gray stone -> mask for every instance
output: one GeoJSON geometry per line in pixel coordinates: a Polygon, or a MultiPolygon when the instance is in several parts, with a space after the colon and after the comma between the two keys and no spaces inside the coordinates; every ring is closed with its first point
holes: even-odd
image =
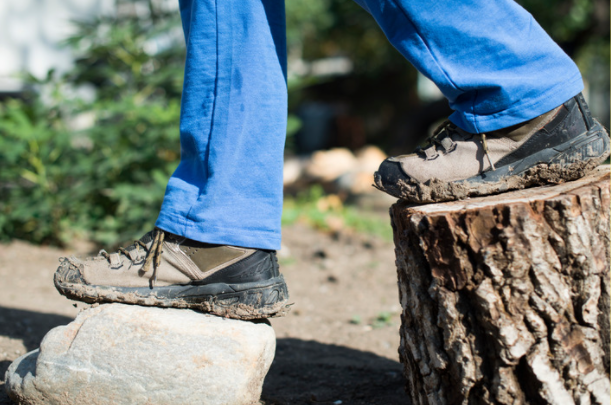
{"type": "Polygon", "coordinates": [[[54,328],[44,338],[39,349],[20,357],[8,368],[5,379],[7,392],[12,399],[21,404],[44,405],[151,404],[207,404],[258,404],[264,378],[273,360],[275,349],[275,333],[269,324],[226,319],[183,309],[167,309],[116,304],[108,304],[83,311],[68,325],[54,328]]]}

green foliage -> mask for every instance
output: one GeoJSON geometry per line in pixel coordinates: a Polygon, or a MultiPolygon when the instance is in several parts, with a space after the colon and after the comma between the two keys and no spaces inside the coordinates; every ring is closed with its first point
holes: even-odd
{"type": "Polygon", "coordinates": [[[12,237],[43,243],[63,244],[75,237],[84,237],[103,244],[114,243],[121,239],[133,238],[146,229],[152,227],[157,215],[167,179],[176,166],[178,137],[177,128],[179,105],[177,101],[136,103],[134,94],[116,103],[99,101],[90,106],[80,106],[80,112],[96,113],[96,125],[82,132],[68,130],[59,107],[49,108],[36,99],[27,102],[11,101],[0,107],[0,234],[4,239],[12,237]]]}
{"type": "Polygon", "coordinates": [[[57,78],[51,73],[47,80],[37,83],[41,96],[32,96],[23,101],[12,100],[0,106],[0,239],[19,238],[39,243],[64,244],[75,237],[86,238],[100,244],[113,244],[137,237],[152,227],[157,216],[168,178],[176,167],[179,155],[179,122],[184,46],[175,46],[181,35],[177,15],[156,8],[150,1],[134,1],[148,6],[149,14],[144,18],[129,12],[77,23],[77,34],[67,40],[81,55],[72,71],[63,78],[57,78]],[[93,100],[78,99],[72,90],[76,84],[95,90],[93,100]],[[75,128],[81,120],[91,121],[80,130],[75,128]]]}
{"type": "Polygon", "coordinates": [[[371,325],[373,329],[377,329],[393,325],[392,320],[393,313],[386,311],[381,311],[376,317],[371,324],[371,325]]]}
{"type": "Polygon", "coordinates": [[[359,325],[362,323],[362,319],[360,315],[356,314],[352,316],[349,322],[350,323],[355,325],[359,325]]]}
{"type": "Polygon", "coordinates": [[[287,43],[289,51],[301,53],[301,49],[308,43],[316,39],[321,30],[327,29],[331,27],[333,23],[333,16],[328,9],[328,0],[295,0],[286,2],[287,43]]]}
{"type": "Polygon", "coordinates": [[[392,240],[392,230],[388,221],[370,213],[351,206],[345,206],[336,194],[326,194],[320,185],[315,185],[300,193],[295,197],[285,197],[282,219],[282,225],[289,225],[300,222],[325,231],[354,231],[378,236],[388,240],[392,240]]]}
{"type": "MultiPolygon", "coordinates": [[[[29,105],[16,101],[11,101],[0,107],[0,196],[0,237],[16,237],[41,242],[61,232],[66,220],[65,212],[61,207],[69,204],[72,197],[69,193],[58,192],[65,178],[73,175],[60,169],[56,163],[68,159],[74,164],[73,156],[66,153],[70,146],[70,137],[62,123],[57,109],[48,109],[39,102],[35,102],[29,105]]],[[[73,198],[79,198],[78,189],[73,198]]]]}
{"type": "MultiPolygon", "coordinates": [[[[142,17],[131,14],[123,15],[119,13],[116,17],[103,16],[90,20],[76,22],[77,34],[67,39],[66,43],[82,55],[76,61],[75,67],[66,79],[73,84],[89,84],[95,86],[98,98],[102,100],[119,99],[131,93],[138,102],[157,97],[172,99],[180,98],[183,78],[183,64],[185,53],[178,14],[174,12],[169,13],[153,8],[150,15],[142,17]]],[[[144,3],[140,0],[135,3],[144,3]]]]}
{"type": "Polygon", "coordinates": [[[289,52],[289,56],[296,55],[308,60],[340,55],[344,55],[351,59],[354,64],[355,73],[371,76],[381,75],[390,71],[403,71],[413,79],[415,70],[388,41],[384,34],[375,21],[368,13],[352,0],[292,0],[286,2],[287,16],[287,41],[289,52]]]}
{"type": "Polygon", "coordinates": [[[595,4],[601,0],[520,0],[519,3],[534,16],[538,23],[558,42],[562,44],[574,41],[593,25],[597,17],[595,14],[595,4]]]}

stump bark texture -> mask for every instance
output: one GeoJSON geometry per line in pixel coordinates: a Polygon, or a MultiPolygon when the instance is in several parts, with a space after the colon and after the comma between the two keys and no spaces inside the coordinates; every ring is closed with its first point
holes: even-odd
{"type": "Polygon", "coordinates": [[[407,390],[414,405],[477,404],[538,404],[577,405],[610,403],[609,358],[609,223],[610,213],[609,166],[602,166],[586,177],[574,182],[519,191],[464,201],[416,206],[400,202],[391,207],[402,314],[400,355],[407,379],[407,390]]]}

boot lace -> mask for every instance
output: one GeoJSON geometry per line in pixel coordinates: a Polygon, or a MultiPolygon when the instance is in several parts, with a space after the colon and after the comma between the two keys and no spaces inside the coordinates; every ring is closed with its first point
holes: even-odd
{"type": "Polygon", "coordinates": [[[452,138],[453,134],[457,133],[464,138],[478,136],[481,140],[483,149],[492,170],[496,170],[495,166],[490,156],[485,133],[477,134],[472,134],[465,131],[458,127],[449,120],[446,120],[436,128],[432,136],[429,138],[426,146],[417,148],[415,152],[424,156],[426,160],[432,160],[438,157],[441,148],[443,153],[447,154],[453,151],[457,145],[452,138]]]}
{"type": "MultiPolygon", "coordinates": [[[[131,266],[142,258],[141,251],[145,256],[145,260],[141,270],[142,272],[147,273],[150,271],[152,265],[152,274],[149,280],[150,287],[153,288],[157,280],[157,270],[160,265],[163,244],[165,237],[165,232],[158,228],[154,228],[154,230],[147,234],[142,238],[133,242],[134,243],[126,247],[119,247],[118,251],[124,255],[129,261],[131,266]],[[147,244],[143,241],[149,234],[153,241],[148,249],[147,244]]],[[[101,250],[99,254],[108,260],[112,264],[114,259],[111,254],[107,253],[105,250],[101,250]]]]}

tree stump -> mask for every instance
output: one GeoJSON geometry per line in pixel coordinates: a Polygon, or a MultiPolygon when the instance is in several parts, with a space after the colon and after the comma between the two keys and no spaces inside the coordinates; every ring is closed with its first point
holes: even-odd
{"type": "Polygon", "coordinates": [[[610,404],[609,359],[609,265],[610,186],[608,166],[602,166],[586,177],[573,182],[454,202],[415,206],[399,201],[390,210],[394,234],[402,316],[400,355],[413,405],[478,404],[610,404]]]}

